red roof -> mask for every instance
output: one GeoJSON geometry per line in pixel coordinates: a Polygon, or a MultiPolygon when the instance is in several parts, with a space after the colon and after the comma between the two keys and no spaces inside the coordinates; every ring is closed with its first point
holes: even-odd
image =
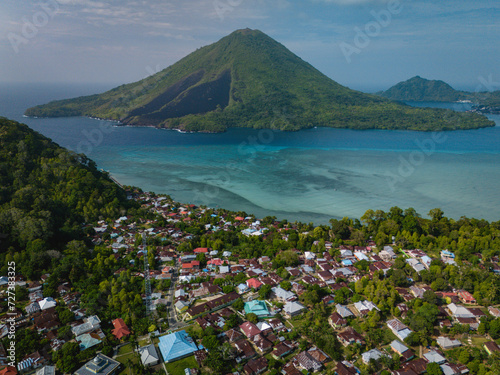
{"type": "Polygon", "coordinates": [[[213,259],[207,262],[207,264],[209,264],[217,266],[222,266],[224,263],[224,261],[218,258],[214,259],[213,259]]]}
{"type": "Polygon", "coordinates": [[[11,366],[7,366],[0,370],[0,375],[16,375],[17,373],[17,371],[15,367],[11,366]]]}
{"type": "Polygon", "coordinates": [[[208,252],[208,248],[197,248],[193,250],[195,251],[193,252],[198,253],[206,253],[208,252]]]}
{"type": "Polygon", "coordinates": [[[131,332],[127,326],[121,318],[119,318],[112,321],[113,326],[116,327],[112,330],[112,334],[118,339],[122,339],[120,338],[130,335],[131,332]]]}
{"type": "Polygon", "coordinates": [[[234,220],[240,221],[244,221],[244,218],[239,216],[238,216],[234,218],[236,219],[234,220]]]}
{"type": "Polygon", "coordinates": [[[193,267],[192,263],[183,263],[182,266],[183,269],[189,269],[193,268],[193,267]]]}
{"type": "Polygon", "coordinates": [[[247,321],[239,326],[239,327],[244,334],[249,338],[261,333],[261,331],[256,325],[252,323],[247,321]]]}
{"type": "Polygon", "coordinates": [[[262,282],[254,278],[251,278],[246,281],[248,287],[251,288],[260,288],[258,287],[262,286],[262,282]]]}

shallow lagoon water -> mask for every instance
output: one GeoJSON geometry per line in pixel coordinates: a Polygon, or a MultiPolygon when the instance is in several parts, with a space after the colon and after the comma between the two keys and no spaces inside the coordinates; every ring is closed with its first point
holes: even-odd
{"type": "MultiPolygon", "coordinates": [[[[246,129],[233,129],[221,134],[184,134],[174,131],[149,128],[115,127],[113,123],[83,118],[35,119],[21,117],[27,107],[54,99],[98,92],[110,87],[54,85],[2,85],[0,89],[0,115],[21,121],[65,147],[86,154],[123,184],[139,186],[144,190],[169,194],[178,201],[253,213],[259,217],[272,215],[294,221],[325,223],[332,217],[360,217],[369,208],[386,210],[393,206],[413,207],[424,216],[431,208],[440,207],[447,216],[457,218],[464,216],[500,220],[500,200],[497,192],[500,179],[500,127],[467,131],[446,132],[437,134],[421,132],[334,129],[318,128],[291,133],[246,129]]],[[[460,110],[467,109],[467,105],[427,103],[460,110]]],[[[499,125],[500,116],[490,116],[499,125]]]]}

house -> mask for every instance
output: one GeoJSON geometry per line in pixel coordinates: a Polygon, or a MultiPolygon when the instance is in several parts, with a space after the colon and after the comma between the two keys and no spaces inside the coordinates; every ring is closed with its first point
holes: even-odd
{"type": "Polygon", "coordinates": [[[273,345],[273,343],[264,336],[262,332],[259,334],[255,335],[252,340],[256,348],[262,353],[264,353],[272,349],[273,345]]]}
{"type": "Polygon", "coordinates": [[[484,348],[488,354],[488,355],[492,355],[493,353],[500,352],[500,347],[493,341],[488,341],[490,342],[485,342],[483,345],[484,348]]]}
{"type": "Polygon", "coordinates": [[[464,307],[460,305],[457,305],[453,303],[450,304],[446,306],[446,307],[450,313],[454,318],[473,318],[475,317],[473,313],[471,313],[471,311],[464,307]]]}
{"type": "Polygon", "coordinates": [[[355,375],[360,374],[360,370],[350,363],[346,361],[342,361],[344,362],[338,362],[335,370],[335,374],[338,375],[355,375]]]}
{"type": "Polygon", "coordinates": [[[302,375],[302,372],[298,370],[292,362],[288,362],[288,363],[284,365],[282,371],[280,372],[284,375],[302,375]]]}
{"type": "Polygon", "coordinates": [[[285,305],[283,309],[283,310],[288,317],[293,317],[300,314],[301,313],[306,309],[301,303],[294,301],[288,301],[285,305]]]}
{"type": "Polygon", "coordinates": [[[239,354],[239,356],[243,359],[248,359],[252,358],[257,355],[256,354],[256,353],[252,346],[247,340],[243,339],[242,339],[235,342],[234,345],[239,354]]]}
{"type": "Polygon", "coordinates": [[[445,260],[452,259],[454,260],[455,258],[455,254],[447,250],[442,250],[440,254],[441,255],[441,259],[445,260]]]}
{"type": "Polygon", "coordinates": [[[320,363],[323,364],[331,360],[331,358],[324,352],[318,348],[316,347],[312,347],[307,351],[310,356],[320,363]]]}
{"type": "Polygon", "coordinates": [[[292,359],[296,367],[300,369],[301,368],[309,372],[311,371],[314,372],[318,371],[322,368],[322,364],[313,357],[306,351],[304,351],[298,354],[292,359]]]}
{"type": "Polygon", "coordinates": [[[492,306],[489,306],[488,308],[488,312],[493,316],[496,318],[500,317],[500,309],[492,306]]]}
{"type": "Polygon", "coordinates": [[[189,308],[189,303],[185,301],[179,300],[174,305],[174,306],[177,311],[177,312],[181,313],[185,311],[189,308]]]}
{"type": "Polygon", "coordinates": [[[16,368],[12,366],[7,366],[0,370],[0,375],[17,375],[17,373],[18,373],[16,368]]]}
{"type": "Polygon", "coordinates": [[[75,336],[79,336],[84,334],[95,330],[100,328],[100,324],[101,322],[99,318],[95,315],[85,318],[84,319],[84,323],[80,325],[76,326],[72,328],[72,331],[75,336]]]}
{"type": "Polygon", "coordinates": [[[237,292],[241,294],[243,294],[250,290],[250,289],[246,284],[243,283],[239,284],[236,288],[237,292]]]}
{"type": "Polygon", "coordinates": [[[294,347],[292,343],[288,341],[284,341],[277,344],[272,352],[272,356],[276,359],[278,360],[291,353],[294,349],[294,347]]]}
{"type": "Polygon", "coordinates": [[[56,306],[57,304],[55,300],[51,297],[47,297],[42,300],[38,302],[41,310],[46,310],[56,306]]]}
{"type": "Polygon", "coordinates": [[[249,288],[254,288],[252,289],[258,290],[263,284],[258,279],[254,278],[251,278],[247,280],[246,283],[249,288]]]}
{"type": "Polygon", "coordinates": [[[267,305],[265,301],[257,300],[251,300],[253,301],[245,302],[244,306],[244,310],[246,314],[253,313],[257,315],[259,317],[264,317],[269,316],[269,311],[267,305]]]}
{"type": "Polygon", "coordinates": [[[46,331],[50,331],[60,326],[60,322],[58,318],[58,314],[56,313],[55,308],[51,308],[40,312],[35,315],[33,319],[36,327],[39,332],[46,331]]]}
{"type": "Polygon", "coordinates": [[[434,350],[432,350],[424,354],[425,359],[426,359],[428,363],[434,362],[438,364],[442,364],[446,362],[446,358],[438,352],[434,350]]]}
{"type": "Polygon", "coordinates": [[[109,357],[99,353],[95,358],[89,361],[83,366],[74,373],[76,375],[111,375],[117,373],[120,366],[119,362],[109,357]]]}
{"type": "Polygon", "coordinates": [[[36,371],[35,375],[55,375],[55,366],[43,366],[36,371]]]}
{"type": "Polygon", "coordinates": [[[101,338],[104,338],[104,334],[102,334],[102,337],[96,333],[92,332],[90,333],[85,333],[75,337],[76,342],[80,345],[80,350],[84,350],[92,347],[101,343],[101,338]]]}
{"type": "Polygon", "coordinates": [[[114,328],[111,333],[119,340],[123,338],[124,337],[129,336],[131,332],[123,320],[123,319],[119,318],[112,321],[114,328]]]}
{"type": "Polygon", "coordinates": [[[397,340],[393,340],[390,345],[392,350],[400,355],[401,355],[408,350],[410,349],[404,345],[404,344],[397,340]]]}
{"type": "Polygon", "coordinates": [[[462,365],[446,363],[447,364],[442,364],[440,367],[443,373],[443,375],[463,375],[469,373],[469,369],[464,365],[462,365]]]}
{"type": "Polygon", "coordinates": [[[234,329],[230,329],[224,333],[227,338],[229,342],[234,342],[242,338],[242,333],[234,329]]]}
{"type": "Polygon", "coordinates": [[[244,366],[243,371],[248,375],[254,375],[263,373],[267,368],[268,364],[268,362],[266,358],[265,357],[261,357],[256,359],[252,359],[244,366]]]}
{"type": "Polygon", "coordinates": [[[141,358],[141,360],[142,364],[146,367],[153,366],[159,363],[160,363],[160,358],[154,344],[152,344],[139,348],[138,352],[141,358]]]}
{"type": "Polygon", "coordinates": [[[193,250],[193,252],[198,254],[199,253],[206,253],[208,252],[208,248],[203,248],[199,247],[201,248],[197,248],[193,250]]]}
{"type": "Polygon", "coordinates": [[[162,356],[165,362],[170,362],[190,356],[193,353],[199,349],[193,340],[184,329],[180,331],[176,332],[160,337],[160,341],[158,346],[160,350],[162,356]]]}
{"type": "Polygon", "coordinates": [[[463,290],[461,290],[457,292],[457,293],[462,303],[469,304],[476,304],[476,301],[472,294],[467,291],[463,290]]]}
{"type": "Polygon", "coordinates": [[[412,332],[407,326],[402,323],[397,319],[393,319],[388,321],[387,320],[387,325],[390,330],[401,340],[404,341],[407,336],[412,332]]]}
{"type": "Polygon", "coordinates": [[[455,339],[449,339],[448,337],[440,336],[436,339],[437,343],[443,350],[455,348],[461,346],[461,342],[455,339]]]}
{"type": "Polygon", "coordinates": [[[338,313],[342,318],[346,318],[350,316],[354,316],[354,315],[348,307],[340,304],[336,304],[336,309],[338,313]]]}
{"type": "Polygon", "coordinates": [[[380,310],[370,301],[367,300],[363,301],[359,301],[354,303],[354,307],[357,309],[360,314],[361,315],[365,315],[369,313],[371,311],[375,309],[376,310],[380,310]]]}
{"type": "Polygon", "coordinates": [[[239,326],[240,329],[246,337],[250,338],[260,333],[261,332],[256,325],[252,323],[247,321],[248,322],[245,322],[239,326]]]}
{"type": "Polygon", "coordinates": [[[291,291],[287,291],[281,287],[279,286],[277,287],[273,287],[272,290],[273,295],[279,300],[283,302],[290,301],[296,299],[296,295],[292,292],[291,291]]]}
{"type": "Polygon", "coordinates": [[[334,312],[328,319],[329,324],[335,329],[337,329],[343,327],[347,325],[347,320],[344,319],[338,312],[334,312]]]}
{"type": "Polygon", "coordinates": [[[362,353],[362,361],[366,364],[370,363],[371,360],[377,361],[383,356],[388,356],[387,354],[383,354],[380,350],[375,348],[376,349],[372,349],[364,353],[362,353]]]}
{"type": "Polygon", "coordinates": [[[346,347],[349,345],[353,344],[357,344],[364,345],[365,342],[363,336],[362,336],[351,327],[347,327],[345,330],[337,334],[339,341],[346,347]]]}

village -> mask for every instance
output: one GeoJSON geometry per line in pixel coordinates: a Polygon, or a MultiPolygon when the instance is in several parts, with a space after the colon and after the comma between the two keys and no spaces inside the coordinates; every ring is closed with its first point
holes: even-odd
{"type": "MultiPolygon", "coordinates": [[[[430,283],[432,273],[459,272],[466,263],[456,260],[453,252],[445,249],[431,255],[422,250],[400,248],[393,243],[381,247],[369,238],[364,245],[335,244],[325,239],[314,239],[308,250],[292,248],[278,250],[274,255],[244,256],[255,252],[250,245],[272,235],[284,243],[293,241],[295,237],[322,237],[320,231],[271,218],[261,219],[221,210],[179,204],[164,196],[135,192],[128,198],[137,200],[150,215],[139,220],[124,215],[113,223],[101,221],[89,231],[92,242],[101,252],[90,259],[111,271],[97,288],[109,298],[99,303],[114,307],[117,312],[102,314],[103,306],[91,308],[86,294],[67,281],[56,284],[48,273],[33,281],[17,274],[18,298],[14,317],[16,330],[34,335],[36,343],[26,347],[37,349],[23,356],[14,367],[8,358],[5,346],[10,327],[7,314],[2,315],[0,355],[1,375],[29,374],[50,375],[65,373],[74,363],[84,359],[72,373],[79,375],[101,375],[147,373],[188,374],[331,374],[344,375],[367,374],[419,375],[424,373],[452,375],[488,373],[489,358],[498,358],[500,329],[493,334],[493,325],[500,316],[500,308],[480,305],[472,292],[451,287],[439,276],[430,283]],[[250,244],[247,252],[227,250],[224,239],[250,244]],[[131,284],[129,300],[121,288],[119,299],[113,292],[119,283],[131,284]],[[124,309],[124,300],[132,306],[124,309]],[[201,246],[191,246],[195,239],[201,246]],[[136,312],[142,308],[142,318],[136,312]]],[[[490,274],[500,273],[496,256],[492,260],[490,274]]],[[[0,277],[4,299],[9,278],[0,277]]]]}

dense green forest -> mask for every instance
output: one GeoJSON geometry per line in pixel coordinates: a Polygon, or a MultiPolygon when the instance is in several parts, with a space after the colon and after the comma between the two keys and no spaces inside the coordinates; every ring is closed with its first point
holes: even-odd
{"type": "Polygon", "coordinates": [[[25,125],[0,117],[0,250],[10,252],[28,248],[37,251],[41,249],[59,249],[70,241],[83,239],[85,234],[81,225],[103,219],[113,218],[125,213],[132,203],[127,201],[125,192],[109,179],[106,173],[97,170],[95,163],[83,155],[77,155],[60,147],[49,139],[30,129],[25,125]]]}
{"type": "Polygon", "coordinates": [[[425,131],[467,129],[494,126],[493,122],[478,114],[452,112],[441,109],[414,108],[374,95],[370,95],[344,87],[323,74],[291,52],[285,47],[260,31],[247,29],[236,31],[217,42],[199,49],[164,70],[140,81],[118,87],[102,94],[57,101],[27,109],[26,115],[42,117],[87,116],[116,120],[129,125],[145,125],[196,131],[220,132],[230,127],[270,128],[284,130],[297,130],[316,126],[361,129],[403,129],[425,131]]]}
{"type": "MultiPolygon", "coordinates": [[[[453,102],[464,100],[469,100],[477,105],[484,106],[490,106],[495,107],[500,106],[500,91],[481,91],[471,92],[456,90],[448,84],[440,80],[428,80],[419,76],[416,76],[406,81],[400,82],[385,91],[378,92],[377,94],[388,99],[400,101],[414,101],[453,102]]],[[[480,86],[480,90],[485,88],[489,90],[489,87],[480,86]]]]}

